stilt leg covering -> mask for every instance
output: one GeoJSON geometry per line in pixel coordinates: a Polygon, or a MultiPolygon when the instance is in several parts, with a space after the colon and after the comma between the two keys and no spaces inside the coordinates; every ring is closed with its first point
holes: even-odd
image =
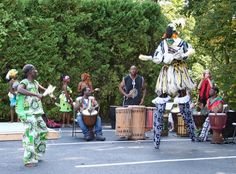
{"type": "Polygon", "coordinates": [[[206,141],[208,136],[208,133],[210,129],[210,126],[209,117],[207,117],[203,125],[203,126],[200,136],[199,137],[203,140],[201,141],[206,141]]]}
{"type": "Polygon", "coordinates": [[[156,104],[156,108],[157,108],[154,112],[154,120],[153,125],[154,123],[153,127],[154,133],[154,147],[157,149],[159,149],[161,134],[161,132],[163,128],[163,114],[165,111],[166,103],[162,103],[164,104],[156,104]]]}
{"type": "Polygon", "coordinates": [[[190,109],[190,105],[188,101],[187,103],[183,103],[179,104],[180,113],[182,114],[183,118],[184,121],[187,127],[187,130],[192,141],[195,141],[195,125],[193,120],[192,113],[190,109]]]}

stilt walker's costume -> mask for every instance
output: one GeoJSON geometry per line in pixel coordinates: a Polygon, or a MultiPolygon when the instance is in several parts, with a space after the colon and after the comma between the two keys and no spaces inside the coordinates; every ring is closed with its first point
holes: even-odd
{"type": "MultiPolygon", "coordinates": [[[[24,154],[23,158],[24,164],[37,163],[40,157],[45,153],[46,147],[46,136],[48,131],[45,123],[43,119],[42,118],[42,114],[44,114],[44,112],[42,106],[41,100],[34,96],[30,96],[18,93],[17,96],[16,112],[18,116],[23,124],[25,130],[22,141],[23,143],[24,150],[24,154]]],[[[26,90],[33,93],[39,93],[38,88],[39,83],[35,80],[32,82],[27,79],[24,79],[19,83],[24,85],[26,90]]]]}
{"type": "Polygon", "coordinates": [[[190,110],[190,103],[189,105],[190,98],[188,92],[195,88],[195,84],[194,83],[189,75],[185,61],[194,51],[190,44],[177,37],[176,27],[172,24],[169,24],[167,28],[166,32],[164,36],[164,40],[160,43],[153,56],[149,56],[141,55],[138,57],[142,60],[151,60],[156,64],[165,63],[160,72],[157,80],[155,92],[157,93],[158,97],[151,101],[156,105],[157,109],[154,114],[154,145],[158,150],[160,143],[160,139],[161,133],[163,126],[163,114],[165,111],[166,103],[171,97],[169,96],[176,96],[174,102],[179,104],[180,111],[187,126],[188,132],[192,141],[195,141],[194,127],[194,123],[192,118],[192,114],[190,110]]]}

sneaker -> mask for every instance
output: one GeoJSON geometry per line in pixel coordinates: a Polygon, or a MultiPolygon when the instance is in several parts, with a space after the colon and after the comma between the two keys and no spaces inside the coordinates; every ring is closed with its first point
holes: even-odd
{"type": "Polygon", "coordinates": [[[96,140],[101,141],[105,141],[106,138],[101,135],[96,135],[96,140]]]}
{"type": "Polygon", "coordinates": [[[94,139],[90,136],[90,135],[86,135],[85,138],[86,141],[90,141],[94,139]]]}
{"type": "Polygon", "coordinates": [[[203,138],[201,137],[199,137],[195,140],[198,142],[203,142],[203,138]]]}

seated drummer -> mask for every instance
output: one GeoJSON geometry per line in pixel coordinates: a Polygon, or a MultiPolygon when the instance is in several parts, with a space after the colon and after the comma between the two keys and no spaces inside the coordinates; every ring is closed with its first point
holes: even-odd
{"type": "MultiPolygon", "coordinates": [[[[206,104],[208,112],[221,113],[223,110],[223,106],[224,102],[222,98],[223,97],[218,97],[219,89],[216,87],[212,87],[209,93],[210,98],[207,100],[207,104],[206,104]]],[[[197,141],[202,142],[202,141],[206,141],[208,136],[208,133],[210,129],[209,117],[207,117],[203,125],[203,127],[200,135],[197,140],[197,141]]]]}
{"type": "MultiPolygon", "coordinates": [[[[82,130],[84,137],[86,141],[89,141],[94,139],[94,135],[91,135],[89,130],[87,126],[85,124],[83,118],[82,111],[86,109],[94,109],[99,107],[98,103],[97,102],[94,97],[91,103],[91,108],[88,108],[88,104],[89,100],[88,97],[91,96],[91,91],[89,87],[84,87],[82,91],[82,96],[77,98],[76,101],[76,107],[75,107],[78,111],[77,118],[77,122],[82,130]]],[[[100,116],[97,116],[97,118],[96,122],[94,126],[95,128],[96,140],[100,141],[104,141],[105,139],[106,138],[102,136],[102,129],[101,120],[100,116]]]]}

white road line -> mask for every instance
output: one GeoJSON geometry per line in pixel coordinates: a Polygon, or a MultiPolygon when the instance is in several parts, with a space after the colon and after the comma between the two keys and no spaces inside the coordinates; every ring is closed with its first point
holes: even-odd
{"type": "MultiPolygon", "coordinates": [[[[105,129],[101,130],[104,132],[115,132],[115,130],[105,129]]],[[[61,130],[62,133],[72,133],[72,131],[70,130],[61,130]]],[[[81,129],[77,129],[76,132],[77,133],[82,133],[82,130],[81,129]]]]}
{"type": "Polygon", "coordinates": [[[85,168],[98,167],[102,167],[117,166],[134,165],[140,164],[144,164],[161,163],[176,162],[193,161],[198,161],[209,160],[213,160],[230,159],[236,159],[236,156],[221,156],[217,157],[213,157],[197,158],[193,158],[177,159],[173,159],[161,160],[145,161],[130,162],[116,163],[99,164],[87,165],[76,165],[75,168],[85,168]]]}
{"type": "MultiPolygon", "coordinates": [[[[104,141],[100,142],[102,141],[88,142],[82,142],[66,143],[57,143],[49,144],[48,142],[47,146],[59,146],[74,145],[87,145],[102,144],[113,144],[128,143],[149,143],[154,141],[152,140],[138,140],[136,141],[131,140],[127,141],[104,141]]],[[[189,141],[189,142],[192,140],[186,139],[173,139],[169,140],[162,140],[162,142],[182,142],[189,141]]]]}

